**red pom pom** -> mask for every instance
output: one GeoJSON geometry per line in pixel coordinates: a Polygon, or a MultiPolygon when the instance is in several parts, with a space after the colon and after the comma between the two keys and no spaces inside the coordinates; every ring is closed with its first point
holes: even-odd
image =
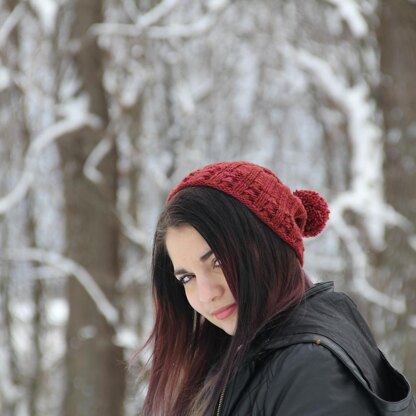
{"type": "Polygon", "coordinates": [[[303,190],[296,190],[293,194],[300,199],[307,213],[307,218],[303,234],[304,237],[312,237],[318,235],[324,228],[329,218],[329,208],[327,203],[323,197],[319,195],[319,193],[313,191],[303,190]]]}

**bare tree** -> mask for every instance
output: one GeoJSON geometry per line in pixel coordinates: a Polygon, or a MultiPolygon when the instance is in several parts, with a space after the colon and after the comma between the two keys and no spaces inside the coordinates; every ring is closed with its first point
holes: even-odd
{"type": "Polygon", "coordinates": [[[273,168],[290,186],[317,189],[330,200],[332,219],[323,237],[307,243],[306,269],[314,280],[334,279],[338,289],[350,292],[365,314],[383,348],[415,383],[413,356],[416,333],[413,268],[415,207],[412,180],[414,173],[414,25],[414,5],[409,0],[381,1],[378,11],[375,0],[266,0],[262,1],[198,0],[116,0],[28,1],[6,0],[0,3],[0,234],[1,307],[0,328],[0,413],[68,416],[137,414],[142,396],[133,399],[136,386],[124,371],[124,358],[143,341],[152,322],[149,273],[152,232],[169,189],[189,170],[217,160],[245,159],[273,168]],[[23,319],[21,310],[33,311],[23,319]]]}
{"type": "MultiPolygon", "coordinates": [[[[88,111],[99,118],[103,128],[96,132],[85,127],[58,141],[63,166],[66,212],[67,256],[84,267],[94,278],[104,293],[111,302],[117,303],[117,281],[120,274],[119,251],[119,229],[115,214],[117,191],[117,152],[113,144],[98,166],[103,179],[99,184],[91,182],[84,173],[84,167],[90,154],[100,141],[105,139],[106,129],[109,120],[106,95],[102,83],[102,53],[95,39],[88,32],[90,26],[102,20],[102,0],[77,1],[74,4],[70,43],[76,44],[72,63],[81,86],[79,93],[84,95],[88,102],[88,111]]],[[[122,415],[125,386],[125,374],[122,348],[114,344],[115,328],[99,312],[96,305],[78,282],[70,279],[67,286],[70,312],[67,328],[67,358],[66,363],[67,383],[63,415],[71,416],[109,416],[122,415]]]]}
{"type": "Polygon", "coordinates": [[[416,386],[416,362],[415,358],[416,344],[416,296],[415,254],[416,246],[415,236],[416,212],[416,189],[415,185],[416,163],[416,15],[416,5],[412,2],[404,0],[391,1],[382,0],[379,7],[379,18],[378,39],[380,48],[381,80],[379,95],[379,103],[383,116],[385,128],[385,186],[387,199],[410,223],[405,227],[395,227],[388,232],[386,250],[382,255],[383,259],[382,274],[388,286],[400,280],[401,288],[407,299],[407,312],[398,319],[396,326],[388,328],[387,335],[401,359],[402,365],[411,382],[416,386]]]}

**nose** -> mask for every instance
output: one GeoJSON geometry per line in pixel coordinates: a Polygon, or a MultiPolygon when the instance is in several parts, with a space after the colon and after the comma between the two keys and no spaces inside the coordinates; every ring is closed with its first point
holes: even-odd
{"type": "Polygon", "coordinates": [[[206,276],[205,274],[201,274],[196,278],[197,286],[197,290],[198,298],[201,303],[208,303],[220,297],[224,293],[224,289],[220,282],[216,281],[212,276],[206,276]]]}

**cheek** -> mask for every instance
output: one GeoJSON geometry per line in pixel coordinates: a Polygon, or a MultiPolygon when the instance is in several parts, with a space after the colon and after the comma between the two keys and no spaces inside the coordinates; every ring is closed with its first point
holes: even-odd
{"type": "Polygon", "coordinates": [[[228,284],[228,283],[224,275],[222,277],[223,281],[223,285],[226,291],[234,297],[234,296],[230,287],[228,284]]]}
{"type": "Polygon", "coordinates": [[[190,287],[185,287],[185,295],[188,301],[192,308],[199,312],[197,297],[194,290],[190,287]]]}

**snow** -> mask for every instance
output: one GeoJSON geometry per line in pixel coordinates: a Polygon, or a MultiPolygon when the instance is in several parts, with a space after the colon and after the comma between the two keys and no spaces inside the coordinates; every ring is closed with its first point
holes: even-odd
{"type": "Polygon", "coordinates": [[[113,140],[108,137],[104,137],[97,145],[90,154],[87,159],[84,165],[84,174],[88,179],[94,183],[99,184],[103,181],[103,175],[98,171],[97,167],[104,158],[112,148],[113,144],[113,140]]]}
{"type": "Polygon", "coordinates": [[[196,21],[188,24],[172,24],[165,26],[154,26],[148,29],[148,34],[150,38],[160,40],[164,39],[183,38],[187,38],[199,36],[203,35],[213,27],[216,22],[216,17],[212,14],[207,14],[196,21]]]}
{"type": "Polygon", "coordinates": [[[110,325],[116,325],[118,321],[118,311],[111,303],[97,284],[94,279],[83,267],[72,260],[65,257],[57,253],[50,252],[34,248],[19,248],[21,249],[11,250],[8,252],[6,257],[12,260],[19,261],[34,261],[48,264],[64,272],[69,276],[74,276],[84,288],[96,305],[98,310],[100,311],[110,325]]]}
{"type": "MultiPolygon", "coordinates": [[[[332,0],[312,2],[231,2],[227,0],[162,0],[158,2],[127,0],[103,2],[104,21],[88,31],[97,34],[104,60],[104,78],[110,121],[105,127],[89,112],[90,102],[72,60],[82,44],[68,42],[75,16],[70,2],[59,0],[30,0],[19,4],[9,15],[0,9],[0,42],[5,58],[0,67],[0,90],[16,85],[16,108],[29,108],[24,116],[32,144],[13,134],[22,130],[5,104],[1,110],[0,123],[5,129],[6,146],[0,146],[3,181],[0,185],[0,210],[4,216],[0,222],[0,245],[4,248],[0,262],[12,284],[10,308],[18,341],[14,346],[23,380],[29,380],[33,356],[34,305],[30,303],[34,279],[43,279],[41,345],[43,349],[41,399],[48,401],[48,412],[38,405],[40,414],[51,416],[59,414],[65,381],[66,328],[69,312],[64,286],[67,278],[78,279],[101,313],[114,329],[113,342],[129,351],[140,346],[153,325],[150,279],[150,255],[155,223],[169,190],[185,173],[204,164],[222,159],[247,159],[272,168],[286,184],[318,190],[329,199],[332,213],[329,225],[323,236],[306,241],[306,267],[319,280],[334,279],[340,285],[361,295],[372,325],[394,352],[395,335],[416,328],[416,316],[410,314],[412,299],[402,276],[388,276],[390,270],[373,269],[371,254],[385,248],[384,234],[391,225],[405,228],[412,248],[416,251],[416,237],[408,222],[386,203],[384,193],[383,148],[380,116],[370,89],[380,80],[378,53],[374,30],[365,21],[374,19],[367,0],[332,0]],[[123,236],[120,241],[120,273],[115,287],[120,303],[119,310],[104,294],[92,275],[71,259],[62,255],[66,247],[63,181],[57,142],[62,135],[86,127],[103,130],[102,138],[86,160],[83,173],[97,186],[103,179],[99,166],[115,140],[118,154],[117,203],[113,209],[123,236]],[[34,216],[36,248],[27,239],[27,212],[34,216]],[[22,41],[18,57],[9,37],[17,25],[22,41]],[[399,319],[409,326],[396,326],[399,319]],[[57,16],[61,22],[55,30],[57,16]]],[[[28,408],[29,392],[14,385],[9,367],[12,357],[0,356],[0,400],[18,401],[28,408]]],[[[77,336],[86,340],[96,337],[98,328],[84,323],[77,336]]],[[[398,143],[405,138],[400,130],[387,131],[388,143],[398,143]]],[[[0,353],[7,353],[5,332],[0,334],[0,353]]],[[[405,132],[416,137],[416,122],[405,132]]],[[[414,169],[414,161],[408,158],[405,168],[414,169]]],[[[129,414],[137,413],[138,402],[129,414]]]]}
{"type": "MultiPolygon", "coordinates": [[[[167,15],[179,4],[179,0],[163,0],[145,14],[139,15],[135,24],[128,24],[108,23],[96,24],[91,28],[91,32],[96,35],[104,35],[108,36],[115,35],[136,37],[141,35],[147,28],[155,24],[167,15]]],[[[126,9],[130,11],[137,7],[134,5],[127,5],[126,9]]]]}
{"type": "MultiPolygon", "coordinates": [[[[36,165],[36,185],[32,186],[33,206],[33,215],[36,219],[35,238],[38,246],[46,250],[51,249],[58,252],[63,252],[65,245],[65,224],[62,220],[62,214],[64,206],[64,191],[61,186],[63,182],[59,152],[56,143],[52,143],[42,151],[42,156],[38,158],[36,165]]],[[[38,276],[42,276],[42,279],[58,277],[56,269],[46,268],[42,270],[39,266],[37,272],[38,276]]]]}
{"type": "Polygon", "coordinates": [[[63,326],[67,322],[69,314],[69,308],[68,301],[64,298],[54,298],[56,299],[51,299],[47,301],[45,305],[46,313],[46,318],[49,325],[54,326],[63,326]]]}
{"type": "Polygon", "coordinates": [[[25,11],[25,7],[24,3],[19,3],[13,10],[9,15],[6,20],[0,27],[0,50],[4,47],[7,42],[7,39],[9,35],[19,22],[24,15],[25,11]]]}
{"type": "Polygon", "coordinates": [[[190,90],[190,86],[185,82],[180,82],[174,89],[174,94],[179,105],[185,115],[191,115],[195,112],[196,104],[193,98],[193,94],[190,90]]]}
{"type": "Polygon", "coordinates": [[[372,118],[375,112],[374,104],[369,97],[368,87],[363,83],[350,86],[338,75],[333,70],[328,62],[303,50],[295,50],[287,45],[285,53],[288,57],[295,60],[307,71],[311,74],[316,85],[335,103],[346,119],[352,152],[351,167],[351,183],[350,188],[341,193],[330,203],[331,215],[330,225],[345,244],[351,256],[353,269],[353,289],[368,300],[386,308],[394,313],[403,314],[406,310],[405,298],[401,296],[394,298],[379,291],[370,285],[368,279],[371,274],[371,270],[365,250],[361,245],[358,230],[355,226],[349,225],[344,217],[345,212],[351,210],[359,215],[373,248],[377,250],[383,250],[385,246],[385,231],[387,226],[394,225],[404,228],[410,228],[409,222],[386,203],[384,196],[383,171],[383,140],[381,130],[372,118]]]}
{"type": "MultiPolygon", "coordinates": [[[[61,98],[63,102],[59,104],[56,108],[58,115],[64,118],[71,120],[75,120],[82,119],[84,115],[89,113],[90,102],[89,101],[89,97],[85,94],[74,95],[79,87],[80,87],[79,82],[75,80],[64,82],[61,88],[61,98]]],[[[96,122],[99,122],[98,118],[96,122]]]]}
{"type": "Polygon", "coordinates": [[[408,239],[408,242],[411,248],[415,251],[416,251],[416,234],[411,235],[408,239]]]}
{"type": "Polygon", "coordinates": [[[189,38],[203,35],[213,27],[217,21],[218,15],[225,10],[229,3],[229,0],[220,0],[212,1],[207,4],[209,12],[193,22],[186,24],[172,24],[156,26],[156,23],[169,13],[180,2],[177,0],[164,0],[147,13],[139,17],[136,24],[109,23],[95,24],[91,29],[92,33],[99,36],[111,36],[113,35],[131,37],[139,37],[145,29],[148,36],[153,39],[158,39],[189,38]]]}
{"type": "Polygon", "coordinates": [[[127,211],[126,207],[118,210],[118,217],[120,221],[123,226],[122,232],[128,239],[136,244],[140,247],[149,249],[149,241],[148,236],[138,225],[127,211]]]}
{"type": "Polygon", "coordinates": [[[144,14],[139,16],[137,20],[137,26],[144,28],[153,25],[166,16],[179,4],[179,0],[163,0],[154,7],[148,12],[144,14]]]}
{"type": "Polygon", "coordinates": [[[10,406],[17,403],[24,398],[25,392],[24,387],[15,384],[11,381],[12,379],[10,372],[10,360],[7,353],[5,349],[0,348],[0,367],[1,369],[0,386],[1,397],[5,400],[5,404],[10,405],[10,406]]]}
{"type": "Polygon", "coordinates": [[[364,84],[360,83],[354,86],[347,86],[344,81],[335,74],[329,64],[323,60],[304,51],[291,52],[295,54],[296,58],[302,66],[313,74],[317,83],[322,89],[339,107],[346,116],[349,134],[352,146],[352,155],[351,168],[352,182],[350,190],[341,194],[331,205],[333,217],[338,216],[348,208],[360,213],[364,219],[364,223],[374,248],[381,250],[385,245],[384,236],[386,225],[396,225],[406,227],[408,224],[406,220],[385,202],[383,192],[383,144],[381,130],[372,119],[375,110],[374,103],[370,100],[368,87],[364,84]]]}
{"type": "Polygon", "coordinates": [[[234,97],[234,104],[238,113],[243,121],[249,121],[253,113],[253,106],[255,102],[256,94],[259,87],[259,64],[256,52],[246,44],[243,43],[240,47],[235,86],[234,97]]]}
{"type": "Polygon", "coordinates": [[[91,339],[95,337],[97,333],[97,329],[96,327],[91,325],[86,325],[88,326],[84,326],[79,329],[78,334],[80,338],[86,340],[91,339]]]}
{"type": "Polygon", "coordinates": [[[11,84],[11,79],[9,71],[7,68],[0,66],[0,92],[3,90],[7,89],[11,84]]]}
{"type": "Polygon", "coordinates": [[[368,26],[360,10],[360,7],[358,2],[354,0],[325,0],[329,3],[336,7],[340,15],[346,23],[353,34],[355,36],[358,38],[362,38],[368,34],[368,26]]]}
{"type": "Polygon", "coordinates": [[[208,0],[206,3],[207,8],[211,11],[214,12],[219,12],[227,5],[228,1],[229,0],[208,0]]]}
{"type": "Polygon", "coordinates": [[[65,327],[56,326],[48,327],[48,331],[45,332],[42,339],[42,347],[47,353],[42,355],[42,366],[45,372],[51,371],[55,374],[60,367],[60,363],[64,360],[67,346],[65,336],[65,327]]]}
{"type": "Polygon", "coordinates": [[[45,34],[50,35],[55,31],[56,21],[59,4],[58,0],[30,0],[30,3],[38,15],[43,27],[45,34]]]}
{"type": "Polygon", "coordinates": [[[114,344],[126,349],[134,350],[135,349],[140,345],[140,340],[136,333],[134,331],[127,327],[122,327],[117,330],[117,331],[113,341],[114,344]]]}
{"type": "Polygon", "coordinates": [[[99,24],[95,24],[90,28],[90,32],[97,36],[115,36],[134,37],[139,37],[142,33],[142,28],[136,25],[132,24],[110,23],[101,23],[99,24]]]}
{"type": "Polygon", "coordinates": [[[411,325],[411,327],[416,329],[416,315],[410,315],[408,318],[408,323],[410,327],[411,325]]]}
{"type": "Polygon", "coordinates": [[[396,297],[389,296],[388,294],[379,291],[369,284],[368,280],[364,278],[363,274],[359,274],[358,277],[353,279],[353,288],[364,297],[369,301],[381,306],[397,314],[403,314],[407,311],[406,298],[404,295],[396,295],[396,297]]]}
{"type": "Polygon", "coordinates": [[[32,142],[26,154],[24,170],[17,184],[9,194],[0,199],[0,215],[5,213],[25,197],[35,178],[35,165],[42,152],[42,150],[53,142],[64,136],[76,131],[84,127],[90,127],[96,130],[101,124],[97,116],[87,113],[74,117],[61,120],[50,126],[39,134],[32,142]]]}
{"type": "Polygon", "coordinates": [[[10,308],[12,315],[18,320],[25,323],[30,323],[32,320],[35,312],[34,305],[32,302],[15,302],[11,303],[10,308]]]}

